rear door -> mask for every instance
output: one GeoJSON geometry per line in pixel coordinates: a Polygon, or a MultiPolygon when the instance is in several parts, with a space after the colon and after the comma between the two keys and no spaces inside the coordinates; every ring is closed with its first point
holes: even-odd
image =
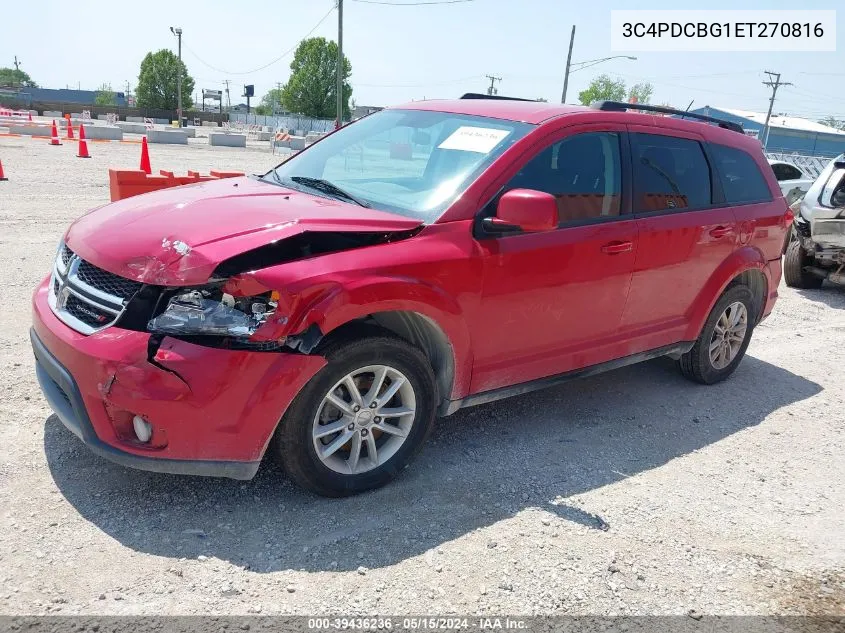
{"type": "Polygon", "coordinates": [[[702,137],[666,129],[655,135],[653,127],[629,126],[633,177],[633,193],[632,208],[639,228],[639,241],[630,294],[622,321],[622,329],[629,337],[632,353],[660,347],[682,340],[694,301],[708,279],[737,246],[737,223],[732,209],[726,205],[702,137]]]}
{"type": "Polygon", "coordinates": [[[772,196],[772,189],[762,171],[766,164],[759,149],[755,156],[741,149],[724,145],[711,143],[709,149],[719,176],[727,203],[731,204],[738,223],[738,235],[740,245],[751,244],[760,250],[768,261],[780,258],[787,230],[785,217],[788,202],[772,196]]]}

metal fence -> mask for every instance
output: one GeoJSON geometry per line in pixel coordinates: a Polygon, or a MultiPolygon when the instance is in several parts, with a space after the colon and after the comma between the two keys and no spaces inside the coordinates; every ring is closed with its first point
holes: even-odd
{"type": "Polygon", "coordinates": [[[781,161],[794,164],[807,174],[813,178],[817,178],[834,156],[826,156],[808,155],[791,152],[765,152],[768,159],[781,161]]]}
{"type": "Polygon", "coordinates": [[[334,130],[334,120],[313,118],[294,114],[279,116],[268,116],[240,113],[229,113],[230,122],[235,122],[242,123],[246,125],[256,125],[267,126],[273,129],[281,127],[291,131],[303,131],[305,134],[311,131],[319,133],[326,133],[334,130]]]}

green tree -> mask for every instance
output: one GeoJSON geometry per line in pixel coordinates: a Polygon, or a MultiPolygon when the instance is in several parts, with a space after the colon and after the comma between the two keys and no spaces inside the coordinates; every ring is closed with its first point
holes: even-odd
{"type": "Polygon", "coordinates": [[[141,64],[136,93],[137,105],[141,107],[174,110],[178,107],[177,88],[177,77],[181,72],[182,82],[182,93],[183,109],[188,110],[192,105],[191,95],[193,94],[195,82],[188,72],[185,64],[181,61],[169,49],[162,49],[154,53],[150,52],[144,58],[141,64]]]}
{"type": "MultiPolygon", "coordinates": [[[[291,76],[282,90],[282,104],[286,110],[315,118],[336,118],[336,78],[338,51],[337,44],[322,37],[304,39],[297,48],[291,66],[291,76]]],[[[349,102],[352,92],[348,79],[351,75],[351,64],[344,54],[343,63],[343,83],[342,98],[344,119],[350,116],[349,102]]]]}
{"type": "Polygon", "coordinates": [[[654,91],[652,83],[644,82],[642,83],[637,83],[630,88],[628,92],[628,102],[632,101],[632,99],[636,99],[636,103],[647,104],[649,103],[654,91]]]}
{"type": "Polygon", "coordinates": [[[0,87],[12,87],[16,88],[21,87],[28,87],[37,88],[38,86],[27,73],[22,70],[5,67],[0,68],[0,87]]]}
{"type": "Polygon", "coordinates": [[[275,88],[268,91],[262,98],[259,105],[255,109],[256,114],[263,115],[271,115],[282,109],[281,101],[282,89],[275,88]]]}
{"type": "Polygon", "coordinates": [[[626,92],[625,82],[621,80],[613,80],[609,75],[603,74],[595,78],[590,84],[587,89],[579,93],[578,98],[583,105],[589,105],[595,101],[607,100],[614,101],[620,101],[624,100],[626,92]]]}
{"type": "Polygon", "coordinates": [[[835,129],[841,130],[845,131],[845,120],[839,120],[834,117],[830,115],[818,121],[818,123],[831,127],[835,129]]]}
{"type": "Polygon", "coordinates": [[[110,84],[103,83],[95,94],[94,104],[100,106],[110,106],[115,105],[115,94],[110,84]]]}

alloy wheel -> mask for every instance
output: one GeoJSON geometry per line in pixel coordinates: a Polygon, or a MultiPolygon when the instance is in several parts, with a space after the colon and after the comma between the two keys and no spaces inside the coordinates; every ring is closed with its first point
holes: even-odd
{"type": "Polygon", "coordinates": [[[745,339],[748,327],[748,312],[743,302],[734,302],[725,309],[716,323],[709,346],[709,358],[712,366],[719,371],[726,368],[737,356],[745,339]]]}
{"type": "Polygon", "coordinates": [[[323,398],[317,409],[312,426],[312,438],[317,456],[325,466],[340,474],[353,475],[370,471],[387,462],[405,442],[414,423],[416,411],[416,397],[413,387],[407,377],[395,368],[384,365],[371,365],[350,372],[335,384],[323,398]]]}

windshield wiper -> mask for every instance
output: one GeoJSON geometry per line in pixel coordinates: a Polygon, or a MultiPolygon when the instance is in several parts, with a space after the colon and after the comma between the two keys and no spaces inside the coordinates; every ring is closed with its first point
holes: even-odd
{"type": "Polygon", "coordinates": [[[342,198],[368,209],[370,205],[345,191],[329,181],[322,179],[303,176],[291,176],[290,180],[297,183],[323,192],[333,196],[342,198]]]}

